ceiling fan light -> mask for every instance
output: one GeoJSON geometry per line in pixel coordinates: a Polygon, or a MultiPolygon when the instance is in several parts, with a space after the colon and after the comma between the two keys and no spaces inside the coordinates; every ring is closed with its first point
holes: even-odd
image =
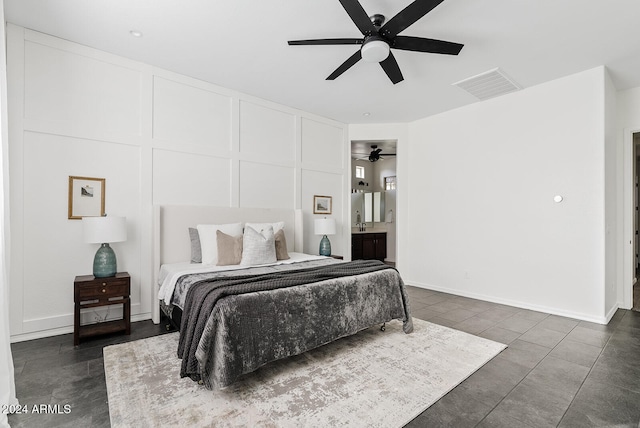
{"type": "Polygon", "coordinates": [[[363,59],[368,62],[380,62],[384,60],[388,57],[390,50],[389,45],[385,42],[381,40],[373,40],[364,44],[361,49],[361,55],[363,59]]]}

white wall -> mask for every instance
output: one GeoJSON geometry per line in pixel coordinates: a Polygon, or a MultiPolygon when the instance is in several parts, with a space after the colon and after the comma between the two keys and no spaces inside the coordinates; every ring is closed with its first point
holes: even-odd
{"type": "MultiPolygon", "coordinates": [[[[68,175],[106,178],[106,213],[128,217],[128,241],[114,244],[120,270],[132,275],[132,319],[149,319],[153,303],[151,297],[151,221],[153,204],[190,204],[249,207],[303,208],[305,227],[304,252],[317,253],[320,237],[313,235],[313,194],[333,196],[333,216],[338,221],[338,234],[332,238],[333,253],[341,254],[348,244],[348,152],[345,125],[313,115],[22,28],[8,24],[8,68],[9,90],[12,262],[11,285],[11,334],[14,341],[73,331],[73,280],[76,275],[91,273],[92,259],[98,246],[82,243],[81,221],[67,219],[67,195],[68,175]]],[[[92,321],[95,316],[92,311],[83,315],[85,321],[92,321]]],[[[111,309],[109,317],[119,316],[119,311],[111,309]]]]}
{"type": "Polygon", "coordinates": [[[406,211],[399,221],[406,222],[411,231],[400,244],[403,277],[407,283],[598,322],[606,322],[605,297],[605,108],[605,69],[600,67],[508,95],[410,123],[405,183],[408,197],[400,202],[398,211],[406,211]],[[563,203],[553,202],[554,195],[563,195],[563,203]]]}
{"type": "Polygon", "coordinates": [[[621,241],[620,233],[623,220],[621,216],[622,204],[622,168],[618,168],[618,163],[622,156],[622,146],[618,141],[616,133],[616,89],[606,69],[604,75],[604,98],[603,103],[604,125],[605,189],[605,268],[604,311],[608,321],[619,307],[617,286],[622,280],[622,265],[618,262],[622,260],[621,241]]]}

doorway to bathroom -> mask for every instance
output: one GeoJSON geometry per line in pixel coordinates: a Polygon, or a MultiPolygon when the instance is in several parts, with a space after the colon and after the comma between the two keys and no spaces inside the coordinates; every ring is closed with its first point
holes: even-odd
{"type": "Polygon", "coordinates": [[[396,218],[396,173],[397,165],[396,158],[397,140],[353,140],[351,144],[351,231],[352,259],[378,259],[395,267],[397,254],[396,245],[397,229],[396,218]]]}

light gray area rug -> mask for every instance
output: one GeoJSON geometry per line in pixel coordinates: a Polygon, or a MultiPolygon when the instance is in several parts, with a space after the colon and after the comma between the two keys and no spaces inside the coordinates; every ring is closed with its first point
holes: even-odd
{"type": "Polygon", "coordinates": [[[415,331],[409,335],[402,333],[402,324],[396,320],[388,324],[385,332],[372,328],[301,355],[269,364],[224,390],[210,391],[189,379],[179,377],[180,361],[176,356],[178,332],[103,348],[110,416],[112,427],[151,427],[172,426],[205,427],[324,427],[331,426],[402,427],[504,349],[505,345],[414,318],[415,331]]]}

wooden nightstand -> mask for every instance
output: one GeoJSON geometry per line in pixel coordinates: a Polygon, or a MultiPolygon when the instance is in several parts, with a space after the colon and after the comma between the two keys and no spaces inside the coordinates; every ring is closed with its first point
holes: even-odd
{"type": "Polygon", "coordinates": [[[343,260],[343,256],[339,255],[333,255],[329,256],[335,259],[343,260]]]}
{"type": "Polygon", "coordinates": [[[81,338],[122,331],[130,335],[130,275],[126,272],[121,272],[112,277],[102,278],[96,278],[92,275],[76,276],[74,283],[74,300],[75,304],[74,317],[74,345],[78,345],[81,338]],[[86,325],[80,325],[80,309],[112,305],[123,304],[123,319],[86,325]]]}

